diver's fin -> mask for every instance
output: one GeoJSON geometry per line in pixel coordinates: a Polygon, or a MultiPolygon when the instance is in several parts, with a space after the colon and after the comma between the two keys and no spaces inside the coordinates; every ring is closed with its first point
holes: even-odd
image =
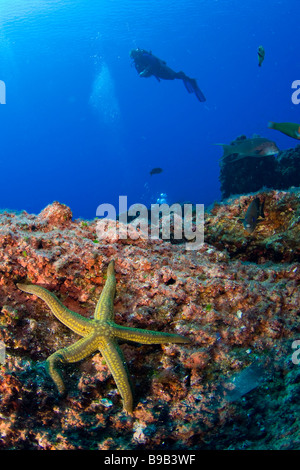
{"type": "Polygon", "coordinates": [[[193,93],[194,91],[194,90],[189,80],[183,79],[183,82],[185,87],[188,92],[189,93],[193,93]]]}
{"type": "Polygon", "coordinates": [[[188,93],[195,93],[195,94],[197,98],[200,102],[205,102],[206,100],[206,99],[203,93],[199,88],[195,79],[192,79],[188,77],[187,77],[183,79],[183,83],[184,83],[186,90],[187,88],[188,93]]]}

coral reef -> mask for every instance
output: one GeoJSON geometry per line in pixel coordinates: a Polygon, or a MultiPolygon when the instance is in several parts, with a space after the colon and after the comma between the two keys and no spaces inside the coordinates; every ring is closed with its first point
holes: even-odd
{"type": "MultiPolygon", "coordinates": [[[[260,190],[265,187],[281,190],[288,189],[293,186],[297,187],[300,186],[300,144],[294,148],[279,152],[277,158],[273,155],[269,156],[242,158],[236,161],[231,161],[230,156],[223,159],[220,163],[220,173],[221,193],[223,199],[227,198],[232,195],[252,193],[260,190]]],[[[246,139],[246,136],[242,135],[232,142],[231,145],[246,139]]]]}
{"type": "Polygon", "coordinates": [[[280,191],[276,190],[264,191],[258,193],[232,197],[221,203],[216,203],[205,215],[205,241],[221,250],[226,250],[230,257],[244,261],[251,261],[260,264],[268,261],[277,262],[291,262],[300,260],[300,232],[299,228],[300,222],[300,188],[295,188],[288,191],[280,191]],[[263,203],[265,219],[260,219],[254,232],[250,234],[246,232],[241,220],[250,204],[257,195],[263,203]]]}
{"type": "Polygon", "coordinates": [[[99,449],[106,450],[131,449],[300,449],[299,392],[300,366],[292,361],[293,341],[300,339],[299,294],[300,267],[299,262],[299,190],[282,192],[272,191],[259,194],[265,201],[267,217],[251,235],[246,235],[237,220],[254,195],[248,195],[217,204],[206,214],[205,242],[200,249],[188,251],[184,244],[172,244],[163,240],[119,239],[113,232],[102,241],[97,238],[96,221],[73,220],[70,209],[56,201],[38,215],[4,212],[0,216],[0,340],[6,345],[6,358],[0,366],[0,449],[99,449]],[[117,287],[114,305],[116,323],[130,327],[173,332],[190,338],[191,344],[143,345],[125,343],[121,345],[132,379],[135,394],[133,416],[124,414],[116,385],[102,356],[98,354],[78,364],[69,364],[63,368],[68,394],[60,398],[45,369],[45,361],[51,353],[76,341],[78,337],[58,321],[42,301],[20,291],[15,284],[25,282],[40,285],[55,293],[67,307],[87,317],[91,316],[104,285],[106,269],[111,259],[115,259],[117,287]]]}

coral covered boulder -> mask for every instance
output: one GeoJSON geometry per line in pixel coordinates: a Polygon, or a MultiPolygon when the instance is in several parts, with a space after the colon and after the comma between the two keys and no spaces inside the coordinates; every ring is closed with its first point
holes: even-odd
{"type": "Polygon", "coordinates": [[[221,203],[216,203],[207,212],[205,218],[205,241],[213,245],[220,250],[225,250],[233,258],[261,263],[269,261],[282,262],[300,261],[300,190],[295,188],[288,191],[262,191],[258,193],[232,197],[221,203]],[[264,218],[258,218],[257,225],[253,233],[249,234],[245,229],[243,219],[251,202],[258,197],[263,205],[264,218]]]}
{"type": "Polygon", "coordinates": [[[140,239],[119,239],[114,232],[102,240],[97,237],[96,221],[71,220],[69,209],[55,203],[37,216],[24,213],[1,213],[0,220],[0,339],[6,350],[0,365],[0,449],[185,449],[299,449],[299,367],[293,359],[295,340],[300,339],[299,294],[300,266],[289,250],[296,250],[291,237],[286,241],[283,236],[275,240],[276,230],[294,233],[293,229],[299,209],[298,194],[270,192],[264,195],[271,222],[269,241],[281,258],[274,258],[265,242],[267,232],[255,232],[254,244],[247,251],[242,241],[242,228],[230,230],[230,217],[240,217],[240,211],[251,199],[251,195],[216,205],[206,216],[207,223],[205,243],[197,250],[187,250],[185,244],[174,245],[167,241],[140,239]],[[90,319],[105,283],[107,266],[114,258],[117,283],[114,305],[116,324],[179,334],[189,338],[190,344],[147,345],[120,343],[134,391],[133,415],[125,415],[115,383],[101,354],[97,353],[81,361],[61,366],[67,390],[65,397],[59,395],[45,367],[45,360],[54,352],[76,342],[79,338],[56,319],[43,301],[18,289],[16,283],[37,284],[50,290],[69,308],[90,319]],[[234,250],[234,237],[243,254],[241,259],[234,250]]]}

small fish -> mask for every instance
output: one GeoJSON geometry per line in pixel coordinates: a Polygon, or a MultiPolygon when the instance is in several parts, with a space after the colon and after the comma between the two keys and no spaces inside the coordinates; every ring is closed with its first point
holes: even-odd
{"type": "Polygon", "coordinates": [[[234,144],[227,145],[225,144],[214,144],[217,145],[222,145],[224,152],[222,159],[223,159],[231,155],[232,156],[237,155],[229,161],[235,161],[247,157],[256,157],[269,156],[277,154],[279,150],[277,146],[274,142],[264,138],[258,137],[250,139],[242,139],[234,142],[234,144]]]}
{"type": "Polygon", "coordinates": [[[260,68],[264,60],[265,56],[265,51],[263,47],[263,46],[260,45],[258,48],[258,52],[257,50],[258,56],[258,65],[260,68]]]}
{"type": "Polygon", "coordinates": [[[157,168],[153,168],[150,172],[150,174],[151,176],[155,174],[159,174],[163,172],[163,169],[158,167],[157,168]]]}
{"type": "Polygon", "coordinates": [[[286,123],[277,123],[270,121],[268,124],[268,128],[277,130],[295,139],[300,140],[300,124],[292,123],[284,122],[286,123]]]}
{"type": "Polygon", "coordinates": [[[257,196],[251,203],[248,208],[246,212],[245,217],[242,221],[245,229],[248,233],[252,233],[255,229],[257,225],[259,216],[263,218],[265,218],[264,213],[264,201],[261,205],[260,200],[257,196]]]}
{"type": "Polygon", "coordinates": [[[268,372],[266,367],[263,362],[258,364],[254,362],[242,370],[234,374],[227,383],[234,385],[234,388],[230,387],[226,388],[226,381],[225,384],[225,399],[230,402],[233,402],[239,399],[252,390],[261,385],[263,381],[267,380],[267,376],[268,372]]]}

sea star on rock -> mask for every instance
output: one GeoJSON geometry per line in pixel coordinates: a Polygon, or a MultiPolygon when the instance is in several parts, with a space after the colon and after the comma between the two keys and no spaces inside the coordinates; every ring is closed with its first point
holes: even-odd
{"type": "Polygon", "coordinates": [[[44,288],[36,285],[16,284],[21,291],[35,295],[44,301],[59,320],[73,331],[84,337],[75,343],[52,354],[46,361],[48,371],[56,385],[60,394],[65,393],[65,387],[61,376],[56,367],[58,362],[67,363],[76,362],[97,351],[101,352],[116,383],[119,392],[123,400],[123,409],[131,415],[133,406],[133,399],[126,366],[122,352],[118,345],[118,339],[138,342],[144,344],[183,343],[190,343],[189,339],[179,335],[142,329],[125,327],[115,323],[113,304],[115,293],[116,283],[114,265],[114,261],[111,261],[108,266],[106,283],[96,306],[93,319],[88,319],[66,308],[56,296],[44,288]]]}

